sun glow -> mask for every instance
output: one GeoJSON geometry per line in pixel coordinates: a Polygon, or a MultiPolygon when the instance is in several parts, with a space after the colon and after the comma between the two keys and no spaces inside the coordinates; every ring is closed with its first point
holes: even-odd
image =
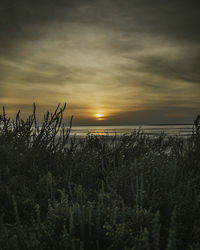
{"type": "Polygon", "coordinates": [[[102,118],[104,116],[100,113],[98,113],[94,115],[98,118],[102,118]]]}
{"type": "Polygon", "coordinates": [[[100,120],[98,121],[104,120],[105,117],[104,114],[99,112],[100,113],[97,113],[93,116],[95,116],[97,120],[100,120]]]}

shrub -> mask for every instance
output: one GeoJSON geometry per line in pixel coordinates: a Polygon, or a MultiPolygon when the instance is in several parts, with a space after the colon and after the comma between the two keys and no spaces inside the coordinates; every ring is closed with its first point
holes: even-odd
{"type": "Polygon", "coordinates": [[[192,136],[186,140],[178,137],[169,137],[163,134],[156,138],[150,138],[141,131],[135,131],[131,134],[119,137],[109,138],[102,136],[88,135],[84,139],[70,138],[72,118],[68,129],[61,123],[66,105],[62,107],[58,106],[53,114],[47,112],[41,125],[36,120],[36,108],[34,104],[33,114],[25,120],[20,118],[20,112],[17,113],[15,121],[6,117],[5,108],[0,116],[0,242],[0,249],[117,249],[156,249],[199,249],[200,243],[200,205],[199,201],[200,193],[200,120],[199,115],[194,123],[194,128],[192,136]]]}

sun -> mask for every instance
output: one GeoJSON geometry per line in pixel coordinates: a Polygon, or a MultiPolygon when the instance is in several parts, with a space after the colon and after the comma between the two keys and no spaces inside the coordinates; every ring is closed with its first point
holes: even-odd
{"type": "Polygon", "coordinates": [[[98,113],[94,115],[98,118],[102,118],[104,116],[102,115],[104,114],[98,113]]]}
{"type": "Polygon", "coordinates": [[[105,115],[101,112],[98,112],[100,113],[97,113],[94,115],[96,119],[96,120],[101,121],[105,119],[105,115]]]}

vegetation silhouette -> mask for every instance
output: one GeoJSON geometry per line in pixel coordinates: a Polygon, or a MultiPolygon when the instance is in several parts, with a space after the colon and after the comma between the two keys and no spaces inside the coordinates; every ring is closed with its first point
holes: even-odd
{"type": "Polygon", "coordinates": [[[71,118],[69,129],[64,126],[62,120],[66,105],[57,107],[54,113],[46,113],[40,127],[36,118],[36,108],[34,103],[33,114],[25,120],[20,118],[20,111],[16,114],[16,119],[7,118],[5,108],[0,116],[0,243],[0,249],[89,249],[150,249],[161,250],[188,249],[195,250],[200,249],[200,126],[200,115],[195,119],[193,132],[190,138],[171,137],[162,133],[157,138],[150,138],[141,131],[135,131],[130,135],[115,137],[89,135],[79,140],[70,137],[72,122],[71,118]]]}

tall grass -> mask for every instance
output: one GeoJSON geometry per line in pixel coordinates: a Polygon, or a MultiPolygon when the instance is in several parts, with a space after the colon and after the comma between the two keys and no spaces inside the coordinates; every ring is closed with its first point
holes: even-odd
{"type": "Polygon", "coordinates": [[[46,112],[42,125],[37,125],[35,104],[33,114],[26,120],[21,119],[19,111],[14,120],[7,118],[5,108],[0,116],[0,249],[87,249],[128,249],[166,250],[185,249],[196,250],[200,248],[200,115],[195,119],[192,137],[186,139],[175,137],[169,137],[163,134],[156,138],[151,139],[141,131],[135,131],[130,135],[126,135],[108,140],[106,136],[99,136],[89,135],[80,141],[70,137],[71,121],[69,129],[63,126],[62,119],[65,107],[58,106],[53,114],[46,112]]]}

